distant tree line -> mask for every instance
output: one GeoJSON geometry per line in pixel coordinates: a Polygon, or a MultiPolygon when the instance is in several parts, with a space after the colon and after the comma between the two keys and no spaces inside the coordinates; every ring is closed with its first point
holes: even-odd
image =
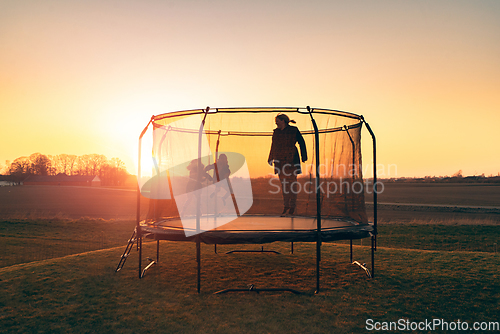
{"type": "Polygon", "coordinates": [[[74,155],[62,154],[54,156],[35,153],[29,156],[19,157],[7,166],[7,174],[14,176],[19,182],[31,175],[57,175],[61,174],[71,176],[75,175],[94,176],[99,176],[102,185],[118,185],[123,184],[128,174],[124,164],[120,159],[116,158],[107,159],[104,155],[94,154],[89,154],[78,156],[74,155]]]}

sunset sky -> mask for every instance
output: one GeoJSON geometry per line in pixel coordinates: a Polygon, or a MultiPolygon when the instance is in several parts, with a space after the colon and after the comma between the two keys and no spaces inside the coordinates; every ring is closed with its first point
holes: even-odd
{"type": "MultiPolygon", "coordinates": [[[[378,162],[383,166],[382,177],[398,177],[451,175],[462,169],[464,175],[497,175],[500,171],[500,1],[400,1],[265,0],[253,1],[50,1],[0,0],[0,168],[8,161],[37,152],[48,155],[97,153],[122,159],[133,174],[138,136],[153,114],[206,107],[283,106],[303,107],[308,106],[344,110],[363,115],[378,137],[378,162]]],[[[364,145],[365,163],[371,159],[370,146],[364,145]]],[[[364,143],[370,144],[369,134],[364,131],[364,143]]]]}

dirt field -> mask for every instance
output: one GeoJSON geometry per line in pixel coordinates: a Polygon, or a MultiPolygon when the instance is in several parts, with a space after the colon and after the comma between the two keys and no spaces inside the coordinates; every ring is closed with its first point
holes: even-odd
{"type": "MultiPolygon", "coordinates": [[[[398,221],[426,220],[439,221],[469,221],[480,220],[500,223],[500,185],[490,184],[440,184],[418,183],[384,183],[383,191],[378,196],[378,219],[383,222],[398,221]]],[[[368,216],[372,218],[373,205],[367,204],[368,216]]],[[[366,195],[366,203],[373,203],[373,195],[366,195]]]]}
{"type": "MultiPolygon", "coordinates": [[[[93,218],[134,220],[136,216],[137,197],[135,191],[129,190],[89,187],[53,186],[19,186],[15,187],[0,187],[0,218],[26,218],[49,217],[56,216],[77,219],[83,217],[93,218]]],[[[144,204],[142,208],[147,209],[144,204]]]]}
{"type": "MultiPolygon", "coordinates": [[[[429,183],[383,183],[383,191],[379,196],[379,201],[387,203],[407,203],[428,204],[458,206],[493,207],[500,208],[500,184],[496,184],[476,183],[478,184],[458,183],[454,184],[438,183],[433,184],[429,183]]],[[[367,201],[371,200],[371,196],[367,196],[367,201]]]]}
{"type": "MultiPolygon", "coordinates": [[[[396,221],[431,220],[435,221],[448,220],[487,220],[500,223],[500,185],[484,184],[428,184],[408,183],[402,184],[384,183],[384,191],[378,195],[378,220],[384,222],[396,221]]],[[[132,190],[84,187],[38,186],[19,186],[17,187],[0,187],[0,218],[14,218],[47,217],[57,216],[77,219],[81,217],[112,219],[135,219],[137,202],[136,192],[132,190]]],[[[368,194],[366,198],[368,214],[372,220],[372,195],[368,194]]],[[[147,200],[144,199],[141,204],[143,217],[147,210],[147,200]]]]}

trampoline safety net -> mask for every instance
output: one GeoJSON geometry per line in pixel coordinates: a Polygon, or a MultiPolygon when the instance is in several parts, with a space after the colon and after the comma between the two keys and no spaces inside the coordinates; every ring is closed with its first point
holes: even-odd
{"type": "MultiPolygon", "coordinates": [[[[224,228],[224,224],[234,225],[238,217],[251,215],[280,216],[286,206],[294,206],[293,215],[300,217],[316,217],[318,213],[316,191],[317,167],[320,176],[318,184],[320,211],[321,217],[363,225],[368,224],[364,200],[365,192],[362,173],[361,142],[362,117],[351,113],[324,109],[286,108],[218,108],[181,111],[153,116],[143,133],[140,144],[139,185],[143,201],[149,201],[146,211],[141,218],[145,224],[155,224],[169,218],[179,218],[186,234],[224,228]],[[302,146],[300,136],[290,130],[286,140],[295,143],[296,151],[288,152],[277,144],[279,137],[272,135],[277,127],[276,116],[280,114],[285,114],[293,121],[288,124],[297,128],[303,139],[302,146]],[[280,156],[293,155],[292,169],[278,169],[280,156]],[[291,198],[284,199],[284,191],[293,194],[291,198]],[[280,179],[280,172],[292,176],[280,179]],[[270,154],[274,140],[274,153],[270,154]],[[315,135],[314,121],[318,130],[315,135]]],[[[254,226],[247,229],[263,228],[254,226]]]]}

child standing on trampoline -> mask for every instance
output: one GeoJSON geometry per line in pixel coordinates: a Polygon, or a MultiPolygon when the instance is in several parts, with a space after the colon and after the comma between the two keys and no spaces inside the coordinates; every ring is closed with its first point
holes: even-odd
{"type": "Polygon", "coordinates": [[[278,114],[275,118],[275,122],[277,126],[273,133],[271,147],[269,155],[268,162],[271,166],[274,162],[274,173],[279,175],[284,205],[282,216],[288,214],[292,215],[295,213],[297,194],[297,175],[302,173],[300,161],[304,162],[308,160],[305,142],[298,128],[294,126],[289,125],[290,122],[295,124],[295,120],[290,120],[288,116],[284,114],[278,114]],[[300,147],[300,157],[296,145],[297,142],[300,147]]]}

